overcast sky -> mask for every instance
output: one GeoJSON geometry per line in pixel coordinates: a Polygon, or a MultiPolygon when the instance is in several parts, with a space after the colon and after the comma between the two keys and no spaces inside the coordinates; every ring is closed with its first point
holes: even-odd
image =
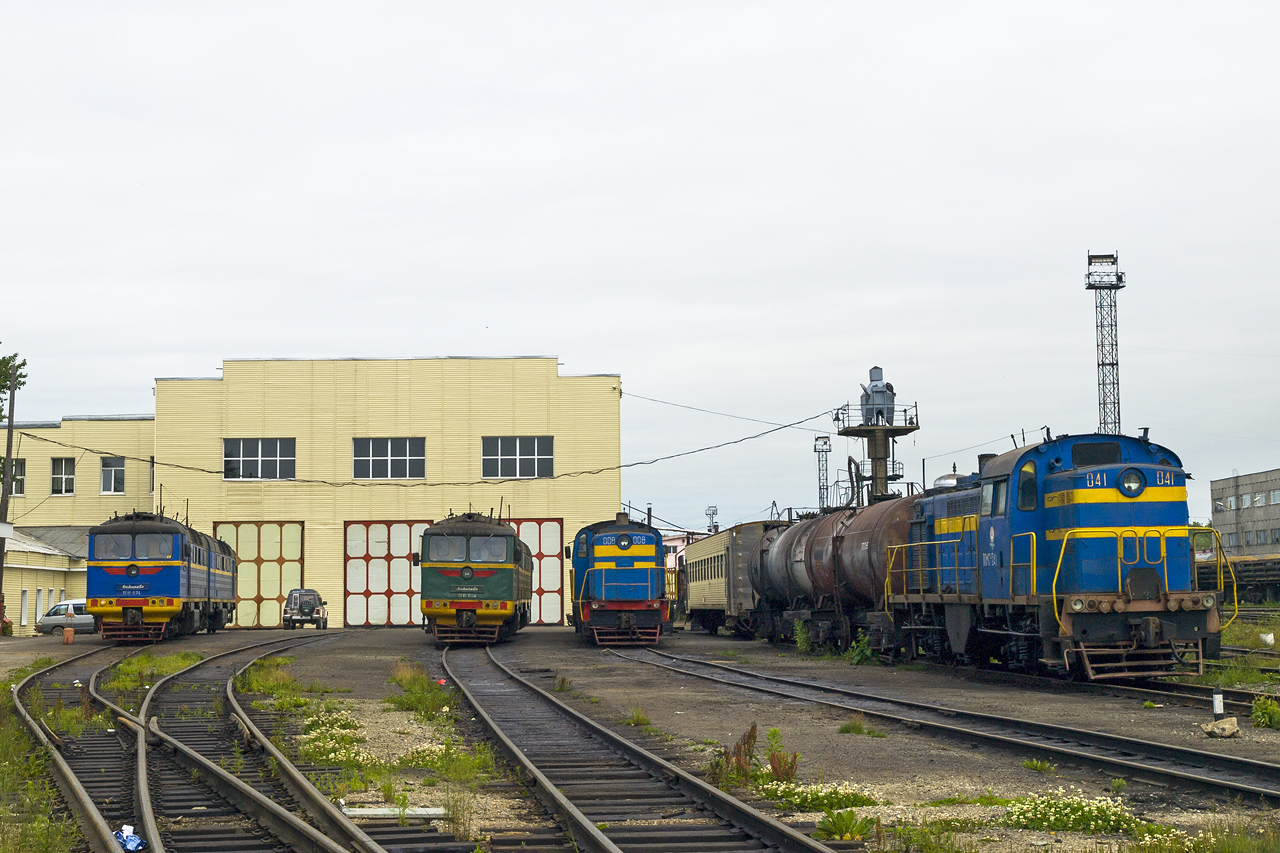
{"type": "MultiPolygon", "coordinates": [[[[558,355],[563,374],[620,373],[627,393],[785,424],[855,401],[871,365],[881,365],[905,402],[919,402],[922,430],[898,446],[910,477],[974,470],[977,452],[1009,449],[1011,433],[1091,432],[1098,428],[1093,294],[1084,289],[1087,251],[1118,251],[1129,286],[1119,294],[1122,424],[1176,450],[1193,476],[1192,515],[1208,518],[1208,480],[1280,466],[1276,391],[1278,73],[1275,3],[645,3],[3,3],[0,16],[0,341],[31,364],[16,420],[152,411],[155,376],[215,376],[223,358],[558,355]]],[[[812,428],[625,472],[622,497],[680,525],[705,526],[704,507],[717,504],[721,524],[757,517],[769,506],[817,504],[812,428]]],[[[641,460],[753,434],[768,426],[624,397],[623,461],[641,460]]],[[[852,451],[836,440],[832,469],[852,451]]]]}

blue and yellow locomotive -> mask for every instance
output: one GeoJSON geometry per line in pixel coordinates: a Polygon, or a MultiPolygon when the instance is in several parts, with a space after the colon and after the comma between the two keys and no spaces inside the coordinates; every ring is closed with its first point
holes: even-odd
{"type": "Polygon", "coordinates": [[[1060,437],[980,460],[980,472],[899,502],[910,509],[905,542],[887,542],[883,610],[874,621],[888,646],[941,659],[993,660],[1023,669],[1046,667],[1077,671],[1082,678],[1095,679],[1167,674],[1190,666],[1202,671],[1204,658],[1220,655],[1221,570],[1209,590],[1197,584],[1188,520],[1185,473],[1177,454],[1144,438],[1095,434],[1060,437]]]}
{"type": "Polygon", "coordinates": [[[631,521],[627,513],[618,513],[615,520],[598,522],[580,530],[566,551],[572,562],[573,607],[571,617],[577,633],[598,645],[656,645],[661,635],[671,631],[670,603],[666,595],[666,575],[662,535],[649,524],[631,521]]]}
{"type": "Polygon", "coordinates": [[[109,520],[90,529],[87,580],[88,611],[98,620],[103,637],[120,641],[154,642],[174,636],[206,630],[211,633],[233,621],[236,604],[236,557],[229,545],[165,516],[143,512],[135,512],[109,520]]]}

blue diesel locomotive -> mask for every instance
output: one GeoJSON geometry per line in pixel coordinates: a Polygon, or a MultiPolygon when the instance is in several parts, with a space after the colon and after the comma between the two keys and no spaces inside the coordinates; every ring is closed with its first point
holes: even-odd
{"type": "Polygon", "coordinates": [[[627,513],[618,513],[615,520],[598,522],[579,531],[572,546],[566,546],[566,557],[572,560],[573,607],[571,617],[576,633],[598,645],[657,645],[661,635],[671,631],[670,604],[666,596],[666,576],[662,535],[657,529],[645,523],[631,521],[627,513]]]}
{"type": "Polygon", "coordinates": [[[1176,453],[1143,437],[1091,434],[1061,436],[980,459],[977,474],[945,477],[922,494],[885,499],[864,507],[839,509],[797,522],[741,525],[686,548],[690,616],[709,631],[728,626],[738,633],[785,640],[802,630],[814,643],[850,644],[862,633],[883,656],[998,665],[1017,670],[1063,672],[1092,680],[1202,670],[1204,659],[1219,657],[1224,580],[1220,546],[1215,571],[1196,577],[1188,520],[1186,474],[1176,453]],[[749,590],[734,581],[749,577],[749,590]]]}
{"type": "Polygon", "coordinates": [[[103,637],[120,641],[154,642],[170,637],[206,630],[211,633],[233,621],[236,604],[236,557],[229,545],[166,516],[136,511],[107,521],[90,529],[87,580],[88,611],[96,617],[103,637]]]}
{"type": "Polygon", "coordinates": [[[905,543],[886,543],[885,606],[875,621],[887,646],[944,659],[957,657],[986,663],[993,659],[1025,670],[1043,667],[1072,670],[1089,679],[1167,674],[1190,666],[1202,671],[1204,659],[1220,655],[1221,571],[1209,588],[1201,588],[1194,570],[1186,492],[1187,476],[1176,453],[1143,438],[1095,434],[1057,437],[983,460],[978,474],[955,479],[954,486],[931,490],[921,497],[900,499],[912,505],[905,543]]]}

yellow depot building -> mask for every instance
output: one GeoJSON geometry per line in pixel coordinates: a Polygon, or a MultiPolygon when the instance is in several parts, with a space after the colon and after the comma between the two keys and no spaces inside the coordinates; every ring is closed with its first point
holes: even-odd
{"type": "MultiPolygon", "coordinates": [[[[420,580],[410,561],[423,528],[453,512],[492,511],[510,519],[535,555],[533,622],[559,625],[568,611],[563,545],[580,527],[613,515],[620,503],[620,376],[560,376],[556,358],[225,360],[221,378],[161,378],[155,382],[155,417],[68,418],[56,423],[17,425],[20,440],[13,455],[18,479],[9,515],[19,530],[81,557],[88,527],[131,509],[162,510],[233,545],[239,558],[237,625],[278,627],[284,597],[292,587],[313,587],[329,602],[330,622],[350,625],[418,625],[420,580]]],[[[14,622],[20,592],[5,574],[8,611],[14,622]]],[[[71,598],[85,594],[82,573],[79,586],[67,588],[71,598]]]]}

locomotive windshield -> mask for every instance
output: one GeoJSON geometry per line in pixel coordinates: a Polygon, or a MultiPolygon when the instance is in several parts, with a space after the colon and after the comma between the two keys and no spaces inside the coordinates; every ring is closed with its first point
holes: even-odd
{"type": "Polygon", "coordinates": [[[172,536],[168,534],[139,534],[136,538],[126,534],[96,534],[94,538],[94,558],[100,560],[155,559],[172,559],[172,536]]]}
{"type": "Polygon", "coordinates": [[[466,557],[466,536],[452,536],[436,535],[429,536],[428,559],[433,562],[465,561],[466,557]]]}
{"type": "Polygon", "coordinates": [[[172,536],[165,534],[139,534],[136,538],[135,543],[136,559],[167,559],[172,557],[172,536]]]}
{"type": "Polygon", "coordinates": [[[487,537],[474,537],[470,539],[470,559],[475,562],[488,562],[492,563],[509,561],[508,550],[510,537],[489,536],[487,537]]]}
{"type": "Polygon", "coordinates": [[[132,552],[132,537],[127,534],[96,534],[94,538],[94,557],[99,560],[130,559],[132,552]]]}

